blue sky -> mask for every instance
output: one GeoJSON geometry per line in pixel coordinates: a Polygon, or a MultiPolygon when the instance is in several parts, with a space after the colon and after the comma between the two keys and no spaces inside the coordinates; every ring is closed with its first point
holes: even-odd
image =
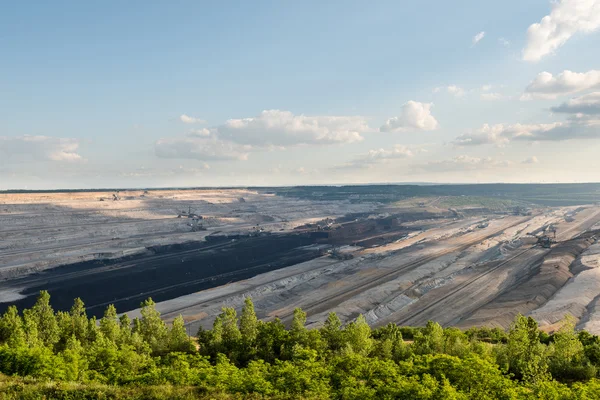
{"type": "Polygon", "coordinates": [[[499,2],[461,1],[400,2],[396,1],[210,2],[192,1],[66,2],[15,2],[3,6],[0,21],[0,188],[50,188],[245,185],[380,182],[511,182],[598,181],[600,95],[600,51],[600,0],[563,0],[552,5],[548,0],[499,2]]]}

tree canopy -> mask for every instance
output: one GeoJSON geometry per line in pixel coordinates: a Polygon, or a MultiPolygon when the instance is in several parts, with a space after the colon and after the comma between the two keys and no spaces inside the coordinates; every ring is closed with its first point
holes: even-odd
{"type": "Polygon", "coordinates": [[[258,319],[251,298],[246,298],[241,309],[225,307],[215,320],[211,330],[199,330],[195,338],[187,336],[185,320],[180,316],[166,324],[150,298],[142,303],[141,318],[132,320],[109,305],[100,321],[87,317],[83,302],[76,298],[70,312],[53,311],[48,293],[43,291],[32,308],[20,311],[10,306],[0,319],[0,398],[15,399],[61,398],[112,399],[276,398],[339,399],[600,399],[600,382],[597,378],[600,361],[600,338],[585,332],[576,332],[573,320],[567,319],[553,336],[544,334],[532,318],[519,315],[509,330],[475,328],[464,331],[430,322],[423,328],[390,325],[372,330],[361,315],[344,326],[333,312],[319,329],[306,328],[307,316],[301,309],[295,310],[289,329],[278,319],[263,321],[258,319]]]}

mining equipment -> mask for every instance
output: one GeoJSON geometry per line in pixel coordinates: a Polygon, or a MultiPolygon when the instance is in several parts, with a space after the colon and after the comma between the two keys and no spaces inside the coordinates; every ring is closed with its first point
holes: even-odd
{"type": "Polygon", "coordinates": [[[120,196],[119,195],[119,191],[116,192],[112,194],[113,198],[113,201],[117,201],[121,200],[120,196]]]}
{"type": "Polygon", "coordinates": [[[200,220],[204,218],[192,211],[191,206],[190,207],[189,205],[187,213],[185,210],[178,212],[177,218],[180,218],[184,216],[191,219],[196,219],[200,220]]]}
{"type": "Polygon", "coordinates": [[[191,222],[187,224],[191,229],[192,232],[205,231],[206,229],[200,221],[200,219],[194,218],[193,218],[191,222]]]}
{"type": "Polygon", "coordinates": [[[551,248],[552,243],[552,239],[549,237],[545,235],[539,238],[538,239],[538,243],[544,248],[551,248]]]}
{"type": "Polygon", "coordinates": [[[252,228],[249,234],[250,237],[262,236],[266,236],[271,234],[271,232],[267,230],[266,230],[258,224],[256,226],[252,227],[252,228]]]}
{"type": "Polygon", "coordinates": [[[352,259],[354,258],[352,254],[348,253],[344,253],[340,252],[337,248],[333,248],[329,253],[329,257],[338,260],[347,260],[352,259]]]}
{"type": "Polygon", "coordinates": [[[520,215],[527,216],[532,215],[532,211],[531,208],[520,206],[516,206],[513,210],[513,215],[520,215]]]}

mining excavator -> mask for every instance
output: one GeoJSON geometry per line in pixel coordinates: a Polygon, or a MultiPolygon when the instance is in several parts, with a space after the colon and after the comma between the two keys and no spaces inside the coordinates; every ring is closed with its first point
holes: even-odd
{"type": "Polygon", "coordinates": [[[545,235],[539,238],[538,239],[538,243],[544,248],[551,248],[552,243],[552,239],[549,237],[545,235]]]}

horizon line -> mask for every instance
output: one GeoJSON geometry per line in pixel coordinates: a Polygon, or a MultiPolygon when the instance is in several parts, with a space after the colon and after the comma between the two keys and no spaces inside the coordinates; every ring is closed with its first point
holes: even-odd
{"type": "Polygon", "coordinates": [[[132,187],[102,187],[41,189],[20,188],[0,189],[0,194],[7,194],[13,192],[35,193],[54,192],[66,192],[125,191],[150,190],[190,190],[213,189],[242,189],[265,188],[282,188],[305,187],[333,187],[356,186],[433,186],[500,185],[573,185],[600,184],[600,182],[592,181],[588,182],[496,182],[455,183],[437,182],[386,182],[364,183],[334,183],[312,184],[282,185],[234,185],[212,186],[172,186],[174,187],[162,186],[132,187]]]}

